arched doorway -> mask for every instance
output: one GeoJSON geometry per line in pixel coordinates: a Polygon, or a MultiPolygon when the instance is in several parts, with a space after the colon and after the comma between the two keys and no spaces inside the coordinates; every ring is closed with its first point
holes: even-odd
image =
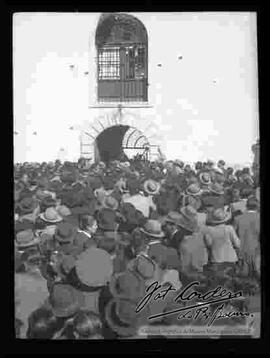
{"type": "Polygon", "coordinates": [[[95,144],[95,161],[102,161],[106,163],[113,160],[117,160],[126,161],[132,157],[137,154],[143,155],[147,155],[150,145],[146,137],[137,129],[133,127],[126,125],[115,125],[105,129],[96,137],[95,144]]]}

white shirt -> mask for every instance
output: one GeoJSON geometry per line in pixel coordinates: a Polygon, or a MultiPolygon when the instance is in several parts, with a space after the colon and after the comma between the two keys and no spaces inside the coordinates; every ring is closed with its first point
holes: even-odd
{"type": "Polygon", "coordinates": [[[129,203],[131,204],[138,210],[147,218],[149,218],[150,212],[150,208],[153,208],[153,210],[156,210],[156,205],[154,204],[151,196],[145,197],[145,196],[141,194],[137,194],[128,198],[124,198],[123,201],[125,203],[129,203]]]}

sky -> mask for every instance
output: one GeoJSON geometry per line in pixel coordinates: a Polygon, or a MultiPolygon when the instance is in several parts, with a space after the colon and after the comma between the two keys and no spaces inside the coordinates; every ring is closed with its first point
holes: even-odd
{"type": "MultiPolygon", "coordinates": [[[[153,109],[148,111],[153,118],[153,122],[164,139],[161,147],[168,159],[182,158],[187,161],[201,160],[211,157],[216,161],[222,157],[229,163],[249,163],[253,158],[251,147],[258,137],[257,43],[256,38],[256,13],[219,13],[134,13],[146,26],[149,39],[149,98],[153,109]],[[180,62],[178,56],[183,56],[180,62]]],[[[14,137],[14,161],[35,160],[39,161],[56,159],[60,151],[67,158],[74,160],[79,150],[78,132],[69,130],[70,126],[91,117],[88,107],[95,89],[95,73],[93,69],[95,53],[94,43],[89,43],[94,34],[97,22],[100,14],[19,13],[14,15],[13,22],[14,106],[14,128],[19,134],[14,137]],[[69,70],[70,62],[75,64],[74,71],[69,70]],[[84,75],[85,71],[89,72],[88,76],[84,75]]]]}

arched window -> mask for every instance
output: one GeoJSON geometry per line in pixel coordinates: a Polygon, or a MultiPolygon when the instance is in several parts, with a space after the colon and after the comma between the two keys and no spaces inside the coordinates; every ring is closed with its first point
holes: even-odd
{"type": "Polygon", "coordinates": [[[98,101],[103,102],[144,102],[148,100],[147,92],[148,82],[148,67],[147,69],[148,45],[147,33],[143,24],[133,16],[124,14],[107,14],[101,16],[96,32],[97,61],[98,73],[98,101]]]}

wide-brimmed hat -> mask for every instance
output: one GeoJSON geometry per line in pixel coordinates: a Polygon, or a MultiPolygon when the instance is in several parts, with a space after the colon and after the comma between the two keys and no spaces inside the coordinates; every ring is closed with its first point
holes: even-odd
{"type": "Polygon", "coordinates": [[[108,208],[113,210],[117,210],[119,205],[118,201],[113,197],[111,196],[105,196],[104,200],[103,201],[102,205],[104,208],[108,208]]]}
{"type": "Polygon", "coordinates": [[[150,310],[147,304],[140,312],[136,312],[137,307],[138,303],[128,299],[120,298],[122,299],[116,298],[110,300],[106,307],[105,312],[106,321],[111,329],[119,335],[128,337],[136,334],[140,326],[146,325],[147,319],[150,315],[150,310]]]}
{"type": "Polygon", "coordinates": [[[44,212],[39,215],[42,220],[49,223],[57,223],[62,221],[62,218],[54,207],[50,207],[48,208],[47,208],[45,212],[44,212]]]}
{"type": "Polygon", "coordinates": [[[27,197],[23,199],[18,203],[18,207],[22,215],[23,214],[29,214],[31,213],[37,208],[38,204],[34,199],[30,197],[27,197]]]}
{"type": "Polygon", "coordinates": [[[189,231],[192,232],[196,231],[198,227],[198,221],[193,219],[190,219],[185,216],[182,214],[181,213],[177,222],[176,225],[189,231]]]}
{"type": "Polygon", "coordinates": [[[195,220],[196,222],[198,215],[196,209],[192,206],[190,205],[186,205],[188,206],[185,206],[180,209],[180,213],[186,218],[189,220],[195,220]]]}
{"type": "Polygon", "coordinates": [[[198,184],[194,184],[196,183],[192,184],[191,184],[187,187],[186,192],[189,195],[195,196],[203,194],[202,193],[202,191],[198,184]]]}
{"type": "Polygon", "coordinates": [[[135,178],[131,178],[133,177],[129,178],[128,177],[127,183],[127,187],[128,191],[139,191],[141,186],[141,184],[139,180],[135,178]]]}
{"type": "Polygon", "coordinates": [[[224,189],[222,185],[218,183],[213,183],[209,185],[209,190],[213,193],[219,195],[225,194],[224,193],[224,189]]]}
{"type": "Polygon", "coordinates": [[[102,208],[97,214],[97,219],[98,227],[104,230],[113,231],[114,231],[117,224],[116,223],[116,213],[114,210],[107,208],[102,208]]]}
{"type": "Polygon", "coordinates": [[[79,257],[76,262],[75,268],[78,277],[81,282],[86,285],[90,287],[98,287],[106,285],[110,281],[113,271],[113,263],[110,255],[104,250],[94,247],[90,247],[83,252],[79,257]]]}
{"type": "Polygon", "coordinates": [[[68,317],[73,315],[83,306],[84,302],[84,298],[82,293],[70,285],[62,283],[57,283],[53,285],[51,290],[49,299],[54,315],[58,317],[68,317]]]}
{"type": "Polygon", "coordinates": [[[74,208],[80,204],[80,200],[79,196],[74,193],[75,192],[70,191],[68,192],[66,192],[62,193],[61,198],[61,203],[71,209],[72,208],[74,208]]]}
{"type": "Polygon", "coordinates": [[[145,284],[143,278],[135,272],[130,270],[126,270],[126,271],[116,274],[111,278],[110,285],[110,291],[113,296],[117,298],[127,298],[133,300],[140,300],[144,296],[145,292],[145,284]]]}
{"type": "Polygon", "coordinates": [[[58,242],[63,243],[67,243],[65,244],[71,243],[73,242],[76,232],[74,227],[73,225],[65,222],[58,224],[55,233],[55,238],[58,242]]]}
{"type": "Polygon", "coordinates": [[[231,218],[231,213],[229,212],[225,212],[225,210],[221,208],[218,208],[213,211],[208,219],[208,222],[211,224],[221,224],[226,222],[230,220],[231,218]]]}
{"type": "Polygon", "coordinates": [[[209,173],[205,172],[201,172],[199,175],[200,182],[204,185],[208,185],[211,184],[211,177],[209,173]]]}
{"type": "Polygon", "coordinates": [[[159,238],[164,237],[164,234],[161,228],[161,224],[159,221],[149,219],[144,226],[144,228],[139,229],[145,234],[152,237],[159,238]]]}
{"type": "Polygon", "coordinates": [[[154,195],[158,193],[160,189],[160,184],[154,180],[150,179],[149,179],[145,181],[143,185],[144,191],[150,195],[154,195]]]}
{"type": "Polygon", "coordinates": [[[40,240],[37,236],[36,237],[31,229],[26,229],[28,230],[21,231],[17,233],[16,237],[15,246],[18,248],[24,248],[39,244],[40,240]]]}

